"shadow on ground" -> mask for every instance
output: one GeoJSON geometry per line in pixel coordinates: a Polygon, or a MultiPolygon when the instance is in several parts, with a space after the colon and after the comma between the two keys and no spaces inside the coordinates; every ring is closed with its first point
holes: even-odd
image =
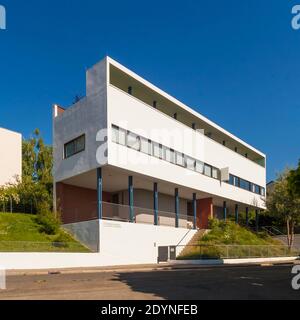
{"type": "Polygon", "coordinates": [[[132,291],[147,294],[151,294],[157,298],[177,300],[205,300],[209,299],[226,300],[236,299],[243,300],[249,300],[296,299],[300,299],[300,292],[292,289],[291,284],[292,277],[290,266],[280,267],[242,267],[220,268],[203,268],[195,270],[178,270],[164,271],[121,273],[116,274],[114,281],[120,281],[130,287],[132,291]]]}

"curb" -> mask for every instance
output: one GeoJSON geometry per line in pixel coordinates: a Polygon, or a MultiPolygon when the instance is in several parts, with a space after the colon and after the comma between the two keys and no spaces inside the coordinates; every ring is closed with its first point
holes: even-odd
{"type": "Polygon", "coordinates": [[[287,265],[300,264],[299,258],[296,257],[291,259],[286,259],[274,261],[270,260],[266,260],[259,262],[248,262],[225,263],[220,260],[204,260],[200,262],[195,263],[195,261],[172,261],[168,263],[156,265],[132,266],[119,266],[113,267],[91,268],[58,269],[54,269],[32,270],[7,270],[7,276],[27,276],[50,275],[73,274],[103,273],[123,273],[138,272],[161,271],[180,271],[207,268],[207,267],[214,268],[226,268],[258,266],[263,267],[267,267],[287,265]]]}

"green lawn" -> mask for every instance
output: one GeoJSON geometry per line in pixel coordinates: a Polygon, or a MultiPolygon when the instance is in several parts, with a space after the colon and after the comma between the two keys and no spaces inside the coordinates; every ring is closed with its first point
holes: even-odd
{"type": "Polygon", "coordinates": [[[36,220],[36,215],[0,213],[0,252],[90,252],[87,248],[75,240],[67,233],[61,229],[56,235],[48,235],[40,231],[41,227],[36,220]]]}
{"type": "Polygon", "coordinates": [[[215,220],[211,222],[211,231],[199,239],[195,239],[194,243],[184,249],[178,258],[179,260],[188,259],[188,260],[199,259],[241,258],[252,257],[278,257],[283,256],[298,255],[298,252],[290,252],[287,247],[277,240],[275,240],[264,233],[259,233],[257,234],[233,222],[226,222],[215,220]]]}

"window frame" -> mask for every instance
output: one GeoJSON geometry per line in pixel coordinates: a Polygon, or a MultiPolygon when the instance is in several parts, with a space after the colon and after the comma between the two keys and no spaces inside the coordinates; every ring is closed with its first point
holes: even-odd
{"type": "Polygon", "coordinates": [[[214,167],[212,167],[212,178],[218,180],[220,180],[220,170],[218,168],[214,167]],[[215,171],[217,174],[217,175],[215,178],[214,173],[215,171]]]}
{"type": "Polygon", "coordinates": [[[64,150],[63,159],[68,159],[72,157],[73,156],[85,151],[86,147],[86,135],[84,134],[81,135],[75,138],[70,141],[69,141],[64,144],[64,150]],[[72,144],[74,144],[74,152],[72,154],[68,155],[67,151],[67,147],[72,144]],[[81,149],[77,149],[76,144],[77,141],[81,139],[82,137],[83,139],[83,147],[81,149]]]}
{"type": "Polygon", "coordinates": [[[195,171],[196,167],[196,160],[193,158],[189,156],[185,155],[184,159],[185,165],[186,168],[192,171],[195,171]],[[193,166],[192,168],[188,166],[188,161],[189,161],[193,162],[193,166]]]}
{"type": "Polygon", "coordinates": [[[140,152],[141,148],[141,140],[140,136],[130,131],[127,131],[126,140],[126,146],[130,149],[140,152]],[[128,144],[129,138],[128,140],[129,136],[134,137],[135,139],[135,144],[138,144],[138,148],[133,147],[135,146],[131,146],[128,144]]]}
{"type": "Polygon", "coordinates": [[[175,164],[180,167],[184,167],[183,168],[185,167],[185,155],[181,152],[175,151],[175,164]],[[178,163],[178,157],[179,155],[182,159],[182,164],[178,163]]]}
{"type": "Polygon", "coordinates": [[[206,163],[204,165],[204,175],[207,177],[211,177],[212,179],[212,168],[214,168],[210,165],[206,163]],[[209,168],[210,170],[210,175],[207,175],[206,172],[206,168],[209,168]]]}
{"type": "Polygon", "coordinates": [[[200,174],[204,175],[204,169],[205,165],[204,162],[200,161],[201,160],[196,160],[195,165],[195,171],[200,174]],[[200,164],[202,168],[202,171],[201,172],[197,170],[197,169],[200,164]]]}

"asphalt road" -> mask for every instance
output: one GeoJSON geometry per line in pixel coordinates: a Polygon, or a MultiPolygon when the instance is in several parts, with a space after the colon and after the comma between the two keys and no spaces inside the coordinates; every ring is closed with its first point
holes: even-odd
{"type": "Polygon", "coordinates": [[[156,300],[165,299],[194,299],[198,300],[213,299],[300,299],[300,291],[293,290],[291,286],[292,274],[291,275],[292,266],[284,266],[262,267],[257,266],[239,267],[202,267],[195,269],[166,270],[137,272],[103,272],[45,275],[29,275],[7,276],[7,290],[0,292],[0,300],[7,299],[29,299],[50,300],[54,299],[65,300],[75,300],[79,299],[88,300],[119,300],[152,299],[156,300]]]}

